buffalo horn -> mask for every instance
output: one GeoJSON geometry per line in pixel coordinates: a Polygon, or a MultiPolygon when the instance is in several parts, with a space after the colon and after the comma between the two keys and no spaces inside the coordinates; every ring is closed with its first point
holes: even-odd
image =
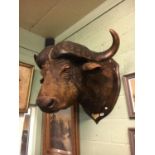
{"type": "Polygon", "coordinates": [[[95,58],[96,61],[101,61],[107,59],[108,59],[114,56],[117,51],[119,47],[120,42],[118,34],[114,31],[115,30],[110,29],[110,32],[112,36],[113,40],[113,42],[110,48],[105,51],[98,53],[96,53],[95,58]]]}
{"type": "Polygon", "coordinates": [[[115,30],[110,29],[110,32],[112,36],[113,40],[113,42],[110,48],[105,51],[101,52],[97,52],[99,53],[90,50],[86,47],[79,44],[68,41],[65,41],[57,44],[53,49],[52,55],[53,58],[57,58],[61,56],[71,56],[82,58],[89,60],[102,61],[110,58],[114,56],[117,51],[119,47],[119,43],[120,43],[118,34],[114,31],[115,30]]]}

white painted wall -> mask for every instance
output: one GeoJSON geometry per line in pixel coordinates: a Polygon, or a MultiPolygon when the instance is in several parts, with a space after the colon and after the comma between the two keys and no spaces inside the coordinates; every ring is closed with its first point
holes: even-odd
{"type": "MultiPolygon", "coordinates": [[[[120,47],[118,53],[113,58],[119,63],[120,67],[120,71],[121,79],[124,74],[135,72],[134,47],[134,0],[117,1],[113,1],[109,0],[104,4],[97,9],[92,12],[83,19],[74,25],[65,32],[56,38],[56,42],[58,42],[65,39],[82,44],[95,51],[101,51],[107,48],[111,45],[111,36],[108,31],[110,27],[119,33],[120,39],[120,47]],[[99,15],[102,11],[102,15],[95,19],[95,15],[99,15]],[[91,16],[94,20],[88,24],[87,23],[91,20],[91,16]],[[84,28],[80,28],[80,22],[83,27],[84,28]],[[87,25],[85,27],[83,23],[87,25]],[[109,7],[114,7],[110,9],[109,7]]],[[[120,94],[116,105],[112,112],[104,119],[97,125],[86,115],[82,108],[80,108],[80,139],[81,155],[130,155],[130,149],[128,135],[128,127],[135,127],[135,121],[129,119],[124,91],[122,83],[120,94]]]]}

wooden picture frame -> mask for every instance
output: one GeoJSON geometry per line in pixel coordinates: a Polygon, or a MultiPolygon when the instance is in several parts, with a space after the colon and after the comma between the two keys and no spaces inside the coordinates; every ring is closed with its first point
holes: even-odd
{"type": "Polygon", "coordinates": [[[79,155],[79,127],[78,110],[77,105],[71,107],[66,109],[67,110],[62,110],[56,113],[50,114],[44,113],[43,116],[43,155],[79,155]]]}
{"type": "Polygon", "coordinates": [[[129,117],[132,118],[130,119],[135,118],[135,73],[131,73],[131,74],[124,75],[123,78],[124,88],[127,102],[129,117]]]}
{"type": "Polygon", "coordinates": [[[34,66],[32,65],[21,62],[19,64],[19,112],[22,113],[26,113],[28,109],[28,105],[30,97],[31,88],[33,75],[34,70],[34,66]]]}
{"type": "Polygon", "coordinates": [[[131,153],[131,155],[135,155],[135,128],[129,128],[128,131],[129,137],[129,141],[131,153]]]}

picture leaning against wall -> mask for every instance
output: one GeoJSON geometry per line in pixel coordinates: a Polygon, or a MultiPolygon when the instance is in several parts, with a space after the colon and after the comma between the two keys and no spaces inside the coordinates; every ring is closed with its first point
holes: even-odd
{"type": "Polygon", "coordinates": [[[124,89],[126,97],[128,109],[129,117],[131,118],[135,118],[135,73],[131,73],[123,76],[124,89]]]}

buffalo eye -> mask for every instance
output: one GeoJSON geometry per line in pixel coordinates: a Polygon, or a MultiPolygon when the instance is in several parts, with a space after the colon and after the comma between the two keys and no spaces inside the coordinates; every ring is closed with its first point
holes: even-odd
{"type": "Polygon", "coordinates": [[[67,63],[67,65],[64,65],[61,70],[60,73],[60,74],[64,79],[68,81],[69,79],[70,81],[70,67],[67,63]]]}
{"type": "Polygon", "coordinates": [[[40,81],[41,85],[44,81],[44,78],[43,77],[40,81]]]}
{"type": "Polygon", "coordinates": [[[67,64],[63,66],[61,70],[61,73],[66,72],[69,68],[70,70],[70,66],[67,64]]]}

